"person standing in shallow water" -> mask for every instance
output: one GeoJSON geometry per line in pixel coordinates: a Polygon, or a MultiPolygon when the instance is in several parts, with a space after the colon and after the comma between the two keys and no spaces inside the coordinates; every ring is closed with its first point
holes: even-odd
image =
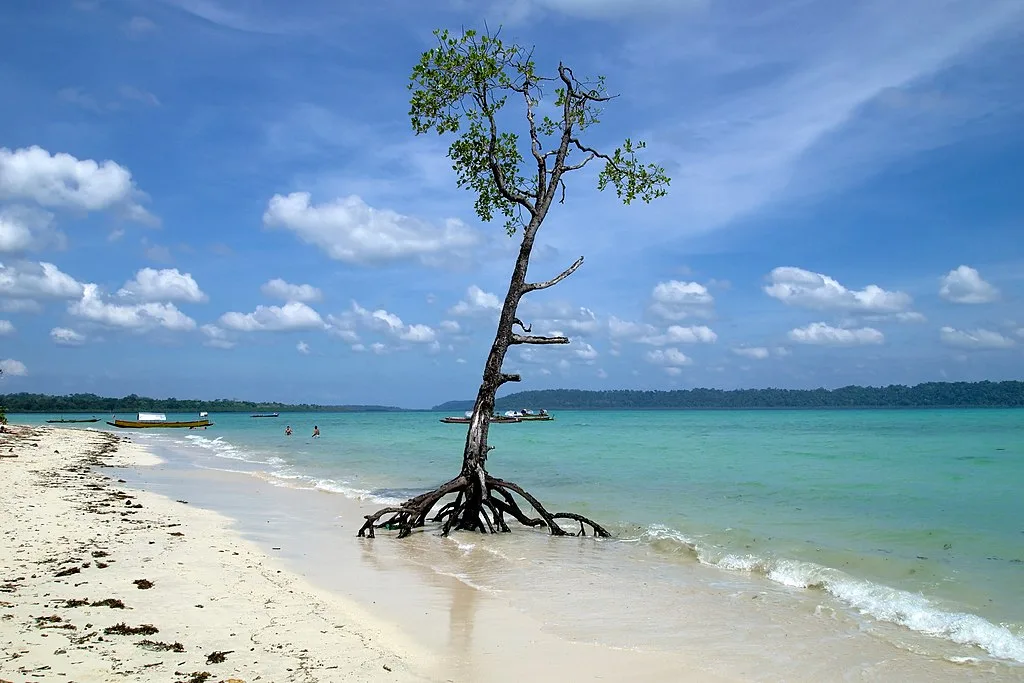
{"type": "Polygon", "coordinates": [[[315,425],[313,431],[312,438],[316,438],[320,437],[320,432],[318,426],[315,425]]]}
{"type": "Polygon", "coordinates": [[[285,434],[286,436],[290,436],[292,434],[292,430],[290,426],[291,425],[287,426],[286,427],[285,434]]]}

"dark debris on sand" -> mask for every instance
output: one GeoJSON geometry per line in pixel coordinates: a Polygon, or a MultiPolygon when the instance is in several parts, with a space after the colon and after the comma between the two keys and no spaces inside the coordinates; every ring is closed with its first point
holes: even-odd
{"type": "Polygon", "coordinates": [[[190,674],[186,674],[179,672],[175,672],[175,675],[179,676],[183,676],[187,677],[175,682],[176,683],[205,683],[208,679],[212,677],[212,674],[208,672],[194,672],[190,674]]]}
{"type": "Polygon", "coordinates": [[[124,621],[113,626],[105,628],[103,632],[107,635],[154,635],[160,631],[154,626],[149,624],[145,624],[135,627],[128,626],[124,621]]]}
{"type": "Polygon", "coordinates": [[[233,653],[233,651],[215,651],[207,656],[206,664],[212,664],[223,663],[226,659],[226,655],[233,653]]]}
{"type": "Polygon", "coordinates": [[[185,651],[184,646],[179,642],[171,643],[171,644],[145,639],[136,643],[137,646],[154,651],[170,651],[180,653],[185,651]]]}

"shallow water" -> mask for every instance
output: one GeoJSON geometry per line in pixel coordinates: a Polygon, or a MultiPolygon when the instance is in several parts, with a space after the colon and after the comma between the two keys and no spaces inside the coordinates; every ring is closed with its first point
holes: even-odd
{"type": "MultiPolygon", "coordinates": [[[[434,572],[452,575],[485,591],[503,591],[561,633],[618,646],[671,649],[680,636],[675,616],[698,605],[723,611],[703,629],[710,641],[774,622],[812,648],[848,633],[865,632],[894,647],[928,657],[1024,675],[1024,498],[1018,490],[1024,479],[1024,410],[880,410],[876,411],[691,411],[559,412],[553,422],[492,426],[491,472],[519,482],[557,509],[574,509],[608,523],[616,540],[560,543],[534,531],[483,539],[464,534],[440,543],[411,543],[411,559],[434,572]],[[594,622],[595,612],[620,626],[611,630],[594,622]],[[812,615],[796,624],[793,614],[812,615]]],[[[457,469],[466,426],[440,424],[433,413],[317,414],[255,420],[246,415],[213,415],[217,426],[203,431],[132,434],[135,439],[156,443],[195,466],[250,472],[280,485],[314,488],[381,502],[407,497],[449,478],[457,469]],[[313,424],[319,425],[323,438],[309,439],[313,424]],[[286,423],[297,433],[283,436],[286,423]]]]}

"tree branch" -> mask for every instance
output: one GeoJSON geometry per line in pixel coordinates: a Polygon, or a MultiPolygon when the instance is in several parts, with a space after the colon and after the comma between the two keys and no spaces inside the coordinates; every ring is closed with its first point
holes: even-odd
{"type": "Polygon", "coordinates": [[[547,176],[546,161],[546,155],[542,155],[542,146],[536,125],[534,111],[534,102],[530,95],[530,82],[527,78],[521,88],[512,85],[512,89],[523,94],[526,105],[526,113],[529,124],[531,143],[531,151],[537,163],[537,198],[542,197],[545,192],[545,181],[547,176]]]}
{"type": "Polygon", "coordinates": [[[540,336],[512,334],[509,343],[510,345],[523,344],[535,344],[539,345],[556,344],[567,344],[571,342],[567,337],[561,336],[540,336]]]}
{"type": "Polygon", "coordinates": [[[499,376],[499,386],[509,382],[521,382],[521,375],[516,373],[501,373],[499,376]]]}
{"type": "Polygon", "coordinates": [[[584,257],[580,256],[571,266],[554,278],[545,282],[535,283],[527,283],[522,286],[522,294],[528,293],[534,291],[550,288],[569,276],[577,270],[584,261],[584,257]]]}
{"type": "Polygon", "coordinates": [[[516,317],[513,321],[513,325],[519,325],[524,332],[529,333],[532,331],[532,327],[524,324],[520,319],[516,317]]]}
{"type": "Polygon", "coordinates": [[[481,109],[485,114],[488,120],[490,129],[490,135],[488,153],[488,160],[489,168],[497,186],[499,193],[508,201],[518,204],[526,209],[531,216],[535,215],[536,209],[525,194],[515,188],[509,188],[506,183],[503,172],[497,161],[497,149],[498,133],[494,114],[487,102],[487,90],[481,85],[475,96],[481,109]]]}

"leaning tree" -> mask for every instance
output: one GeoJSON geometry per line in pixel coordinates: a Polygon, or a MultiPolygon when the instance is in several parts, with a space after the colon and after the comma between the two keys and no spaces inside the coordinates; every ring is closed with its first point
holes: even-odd
{"type": "Polygon", "coordinates": [[[410,117],[415,133],[456,134],[448,152],[460,186],[476,194],[475,212],[485,222],[502,215],[508,236],[521,235],[520,246],[468,428],[461,471],[454,478],[431,491],[368,515],[358,534],[373,537],[376,528],[394,529],[400,539],[430,521],[438,524],[444,536],[453,530],[508,531],[507,518],[531,527],[546,527],[552,535],[567,535],[558,520],[578,524],[581,536],[589,525],[595,535],[608,537],[608,532],[596,522],[572,512],[549,512],[535,497],[515,483],[494,477],[487,472],[488,432],[497,390],[505,383],[520,381],[520,375],[503,372],[502,365],[510,346],[524,344],[568,344],[568,337],[532,335],[531,328],[517,317],[517,309],[525,294],[553,287],[579,268],[582,257],[553,279],[528,283],[527,272],[537,233],[554,202],[565,203],[565,177],[594,163],[604,164],[596,180],[599,191],[611,184],[625,205],[637,199],[647,202],[665,195],[669,180],[661,166],[642,163],[636,155],[646,144],[628,139],[611,153],[599,151],[583,139],[583,133],[599,121],[601,105],[611,100],[602,78],[583,80],[562,63],[547,77],[537,72],[531,51],[519,45],[504,43],[499,36],[469,30],[460,35],[435,30],[438,45],[424,53],[412,72],[410,117]],[[551,115],[542,114],[541,104],[547,88],[552,92],[551,115]],[[517,119],[524,135],[514,132],[517,119]],[[518,105],[518,115],[505,105],[518,105]]]}

